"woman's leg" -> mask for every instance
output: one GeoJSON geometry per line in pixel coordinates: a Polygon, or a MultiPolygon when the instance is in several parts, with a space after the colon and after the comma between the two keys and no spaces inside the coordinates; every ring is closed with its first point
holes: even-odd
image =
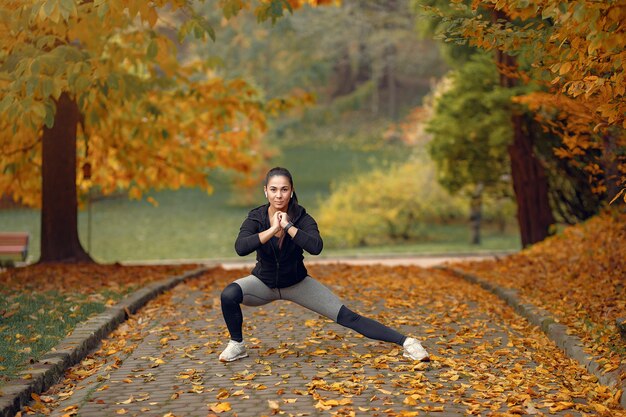
{"type": "Polygon", "coordinates": [[[277,292],[269,288],[259,279],[252,275],[236,280],[225,287],[221,294],[221,305],[223,316],[232,339],[240,343],[243,339],[242,330],[243,316],[240,304],[252,306],[258,306],[263,305],[278,299],[277,292]]]}
{"type": "Polygon", "coordinates": [[[237,284],[233,282],[224,289],[221,294],[221,307],[224,319],[232,339],[238,342],[243,342],[242,330],[243,317],[240,305],[243,299],[243,293],[241,287],[237,284]]]}
{"type": "Polygon", "coordinates": [[[340,310],[337,319],[337,323],[354,330],[369,338],[379,340],[395,343],[402,346],[407,337],[393,329],[367,317],[364,317],[352,311],[343,305],[340,310]]]}
{"type": "Polygon", "coordinates": [[[395,343],[402,346],[407,337],[398,332],[374,320],[362,316],[348,309],[338,297],[327,287],[318,281],[308,275],[304,280],[290,287],[281,289],[282,298],[292,301],[331,319],[341,325],[352,329],[369,338],[384,341],[395,343]]]}

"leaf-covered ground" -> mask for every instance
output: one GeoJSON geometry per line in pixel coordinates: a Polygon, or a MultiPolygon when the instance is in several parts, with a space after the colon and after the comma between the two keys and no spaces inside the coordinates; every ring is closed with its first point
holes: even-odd
{"type": "Polygon", "coordinates": [[[52,265],[34,265],[26,267],[6,270],[0,274],[0,385],[14,377],[19,370],[49,350],[68,334],[76,325],[119,301],[126,294],[150,282],[157,281],[197,267],[197,265],[163,266],[122,266],[118,264],[104,265],[77,265],[56,264],[52,265]]]}
{"type": "Polygon", "coordinates": [[[559,322],[570,327],[584,342],[589,352],[598,357],[606,372],[616,370],[621,364],[626,365],[626,341],[621,338],[615,319],[626,317],[626,213],[606,212],[584,223],[566,229],[560,234],[535,245],[517,254],[493,261],[481,262],[469,262],[455,266],[502,286],[518,289],[524,300],[551,312],[559,322]]]}
{"type": "Polygon", "coordinates": [[[218,356],[229,338],[220,310],[220,291],[230,282],[250,271],[216,269],[184,283],[154,299],[104,340],[98,350],[67,372],[64,380],[23,408],[22,415],[108,416],[112,415],[147,416],[319,416],[355,416],[477,415],[492,416],[533,415],[626,415],[616,406],[620,393],[598,384],[595,378],[566,356],[538,329],[524,320],[496,296],[447,272],[411,267],[352,266],[338,264],[310,266],[309,273],[331,288],[354,310],[420,339],[433,356],[430,363],[415,362],[403,357],[401,349],[393,344],[370,340],[325,318],[292,303],[280,300],[261,307],[244,307],[244,334],[251,357],[228,364],[219,363],[218,356]]]}

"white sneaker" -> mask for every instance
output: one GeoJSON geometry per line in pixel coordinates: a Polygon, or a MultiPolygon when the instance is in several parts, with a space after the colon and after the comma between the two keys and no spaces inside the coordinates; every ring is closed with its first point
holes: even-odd
{"type": "Polygon", "coordinates": [[[230,362],[238,359],[243,358],[248,356],[244,342],[239,342],[232,340],[230,340],[227,346],[224,350],[219,356],[219,360],[223,362],[230,362]]]}
{"type": "Polygon", "coordinates": [[[403,344],[404,350],[403,356],[414,360],[425,361],[430,361],[429,355],[418,340],[408,337],[403,344]]]}

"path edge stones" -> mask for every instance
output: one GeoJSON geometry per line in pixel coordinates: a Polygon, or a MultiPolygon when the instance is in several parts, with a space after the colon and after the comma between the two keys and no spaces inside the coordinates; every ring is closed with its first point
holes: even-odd
{"type": "Polygon", "coordinates": [[[65,338],[28,368],[20,372],[18,379],[9,382],[0,388],[0,417],[13,417],[25,405],[32,400],[31,394],[41,394],[61,379],[67,369],[83,360],[105,337],[152,299],[186,280],[199,276],[211,269],[212,265],[205,265],[196,269],[149,284],[129,294],[118,303],[108,308],[103,312],[77,325],[70,335],[65,338]]]}
{"type": "Polygon", "coordinates": [[[622,366],[616,370],[604,373],[602,365],[595,360],[591,354],[585,352],[583,341],[577,336],[571,334],[570,328],[557,322],[555,318],[546,310],[521,301],[517,290],[512,288],[504,288],[496,284],[487,281],[477,276],[449,266],[435,266],[434,268],[449,272],[483,288],[495,294],[507,303],[519,314],[538,327],[570,358],[575,360],[596,377],[601,384],[610,387],[616,387],[621,391],[620,404],[622,408],[626,409],[626,380],[620,381],[620,373],[626,372],[626,367],[622,366]]]}

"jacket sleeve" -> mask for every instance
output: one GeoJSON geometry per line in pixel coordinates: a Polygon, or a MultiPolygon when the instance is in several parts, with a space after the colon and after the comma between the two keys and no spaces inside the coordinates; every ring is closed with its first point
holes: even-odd
{"type": "Polygon", "coordinates": [[[251,253],[261,246],[261,242],[258,233],[258,223],[248,217],[247,217],[241,225],[239,233],[235,242],[235,250],[239,256],[245,256],[251,253]]]}
{"type": "Polygon", "coordinates": [[[318,255],[323,250],[323,242],[318,229],[318,226],[312,216],[306,213],[296,226],[298,230],[292,241],[312,255],[318,255]]]}

